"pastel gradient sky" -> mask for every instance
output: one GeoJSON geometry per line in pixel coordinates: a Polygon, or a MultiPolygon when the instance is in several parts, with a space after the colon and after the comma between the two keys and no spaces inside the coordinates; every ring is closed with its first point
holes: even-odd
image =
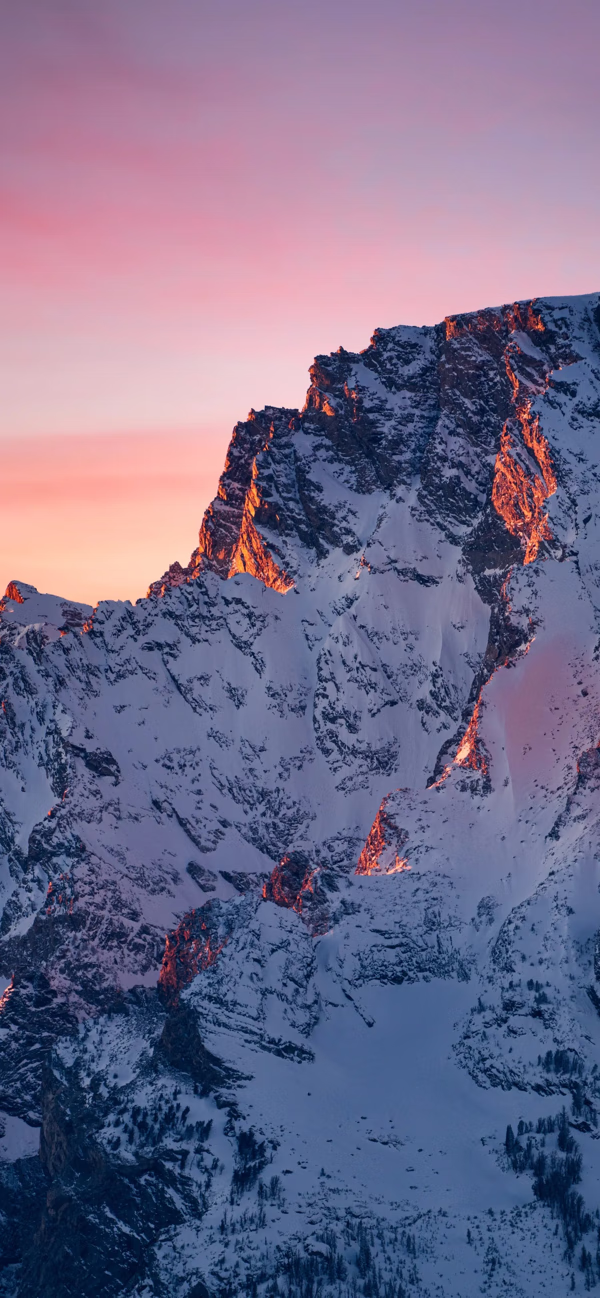
{"type": "Polygon", "coordinates": [[[590,0],[332,0],[0,0],[0,260],[0,462],[4,483],[0,539],[0,584],[16,577],[74,598],[137,597],[175,556],[186,562],[217,480],[231,427],[252,406],[302,403],[312,355],[339,347],[362,348],[377,325],[435,322],[446,314],[530,295],[589,292],[600,287],[599,105],[600,3],[590,0]]]}

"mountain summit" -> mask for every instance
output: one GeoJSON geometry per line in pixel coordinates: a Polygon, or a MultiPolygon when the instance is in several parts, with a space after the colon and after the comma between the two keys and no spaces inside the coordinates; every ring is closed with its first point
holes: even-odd
{"type": "Polygon", "coordinates": [[[316,357],[303,411],[266,407],[235,427],[220,484],[187,567],[175,562],[136,605],[105,601],[92,610],[12,580],[1,603],[0,1294],[14,1298],[399,1298],[536,1298],[590,1290],[600,1277],[600,296],[528,301],[446,319],[439,327],[378,329],[365,351],[316,357]]]}

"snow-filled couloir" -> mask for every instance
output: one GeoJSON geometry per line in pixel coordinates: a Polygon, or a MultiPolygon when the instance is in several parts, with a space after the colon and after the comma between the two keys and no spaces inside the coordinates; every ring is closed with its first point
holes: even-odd
{"type": "Polygon", "coordinates": [[[266,408],[235,427],[219,487],[188,565],[173,564],[136,605],[106,601],[91,609],[11,581],[0,610],[2,924],[0,938],[0,1293],[15,1298],[98,1296],[381,1298],[563,1295],[600,1284],[600,856],[600,297],[528,301],[448,319],[439,327],[378,329],[366,351],[316,358],[304,410],[266,408]]]}

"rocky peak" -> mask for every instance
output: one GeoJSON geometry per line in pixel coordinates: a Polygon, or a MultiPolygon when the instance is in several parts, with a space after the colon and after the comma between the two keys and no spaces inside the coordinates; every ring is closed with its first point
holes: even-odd
{"type": "Polygon", "coordinates": [[[537,300],[451,317],[437,327],[378,329],[364,352],[352,353],[342,348],[328,356],[318,356],[310,369],[311,382],[302,411],[266,407],[235,427],[218,491],[203,520],[198,546],[185,569],[176,564],[148,592],[154,596],[210,570],[224,577],[245,571],[284,594],[307,564],[321,561],[334,549],[355,553],[362,543],[355,522],[359,497],[379,491],[392,500],[399,490],[417,488],[423,507],[462,547],[475,572],[491,567],[506,568],[518,552],[516,543],[532,548],[550,540],[543,507],[553,480],[535,458],[541,443],[531,430],[540,426],[531,404],[556,382],[558,371],[580,359],[577,342],[597,339],[593,306],[537,300]],[[506,492],[520,496],[519,518],[508,525],[506,511],[497,508],[506,492]],[[338,507],[333,507],[323,484],[328,480],[337,483],[338,507]],[[505,482],[497,482],[499,464],[505,482]],[[531,517],[535,540],[525,516],[531,517]]]}
{"type": "Polygon", "coordinates": [[[219,486],[189,565],[173,564],[136,605],[106,601],[91,610],[12,582],[0,608],[0,1291],[9,1298],[147,1297],[362,1297],[454,1293],[525,1298],[593,1289],[600,1281],[594,1229],[600,1207],[599,865],[600,565],[600,306],[595,295],[580,299],[541,299],[448,318],[437,327],[378,329],[365,351],[316,358],[304,410],[266,408],[236,426],[219,486]]]}

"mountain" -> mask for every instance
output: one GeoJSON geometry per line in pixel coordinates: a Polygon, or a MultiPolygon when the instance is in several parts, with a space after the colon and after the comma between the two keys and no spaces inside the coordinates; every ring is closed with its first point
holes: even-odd
{"type": "Polygon", "coordinates": [[[173,564],[136,605],[106,601],[91,609],[11,581],[0,609],[1,849],[0,1004],[0,1293],[8,1298],[476,1298],[537,1298],[586,1291],[600,1283],[600,296],[523,302],[447,319],[437,327],[380,329],[364,352],[317,357],[303,411],[266,407],[235,427],[219,487],[188,565],[173,564]]]}

